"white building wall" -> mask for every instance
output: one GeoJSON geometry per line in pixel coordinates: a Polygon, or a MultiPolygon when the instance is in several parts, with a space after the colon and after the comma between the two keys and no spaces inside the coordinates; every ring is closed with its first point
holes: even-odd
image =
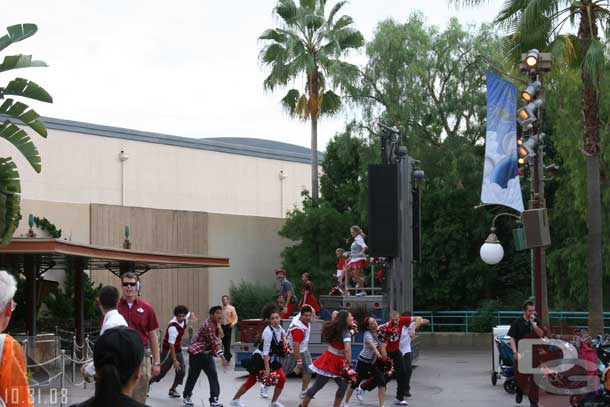
{"type": "Polygon", "coordinates": [[[71,203],[95,203],[121,205],[121,163],[118,157],[121,150],[125,151],[129,157],[125,164],[125,189],[124,204],[129,206],[185,210],[253,216],[279,217],[288,210],[301,203],[301,192],[303,188],[310,189],[311,173],[309,164],[286,161],[137,141],[70,132],[51,129],[47,139],[43,139],[34,134],[32,136],[41,154],[43,168],[41,174],[36,174],[27,163],[9,143],[0,143],[0,156],[13,156],[20,171],[23,199],[71,203]],[[281,199],[280,171],[284,171],[283,203],[281,199]]]}

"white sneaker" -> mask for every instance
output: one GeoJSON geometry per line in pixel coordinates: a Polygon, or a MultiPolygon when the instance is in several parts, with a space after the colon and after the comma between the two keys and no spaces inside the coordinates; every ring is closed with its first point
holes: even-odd
{"type": "Polygon", "coordinates": [[[244,405],[239,399],[234,399],[236,400],[232,400],[229,405],[231,407],[245,407],[245,403],[244,405]]]}
{"type": "Polygon", "coordinates": [[[355,391],[357,400],[360,402],[363,402],[364,398],[364,390],[359,386],[358,386],[355,391]]]}
{"type": "Polygon", "coordinates": [[[342,402],[341,407],[349,407],[349,404],[347,403],[343,403],[342,402]]]}
{"type": "Polygon", "coordinates": [[[264,398],[269,398],[268,389],[268,387],[263,385],[261,385],[260,394],[261,397],[264,398]]]}
{"type": "Polygon", "coordinates": [[[285,407],[282,404],[277,401],[275,403],[274,401],[271,405],[271,407],[285,407]]]}
{"type": "Polygon", "coordinates": [[[394,405],[408,406],[408,402],[404,400],[402,400],[394,399],[394,405]]]}

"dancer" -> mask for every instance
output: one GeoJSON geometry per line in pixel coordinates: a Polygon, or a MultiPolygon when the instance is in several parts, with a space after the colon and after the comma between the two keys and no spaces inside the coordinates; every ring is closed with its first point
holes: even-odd
{"type": "Polygon", "coordinates": [[[238,320],[238,316],[236,312],[235,307],[230,304],[229,297],[228,295],[222,295],[223,311],[223,319],[221,324],[223,335],[222,341],[223,345],[225,357],[229,363],[232,358],[231,350],[232,328],[237,324],[238,320]]]}
{"type": "Polygon", "coordinates": [[[249,373],[246,381],[238,390],[230,403],[230,407],[246,407],[240,400],[241,396],[254,386],[261,371],[264,370],[264,378],[269,378],[273,371],[278,380],[274,392],[271,405],[273,407],[285,407],[277,401],[282,392],[286,381],[286,377],[281,364],[281,358],[285,356],[286,332],[281,326],[281,321],[279,311],[275,304],[268,304],[263,311],[263,319],[269,321],[262,333],[260,343],[257,349],[253,352],[253,356],[248,362],[244,364],[249,373]]]}
{"type": "Polygon", "coordinates": [[[383,371],[379,369],[376,360],[383,357],[378,349],[381,343],[378,337],[378,325],[376,319],[368,316],[363,319],[360,330],[364,332],[363,342],[364,346],[358,357],[356,370],[358,379],[347,390],[343,407],[349,407],[349,401],[355,389],[357,398],[361,403],[363,400],[364,390],[359,386],[363,381],[369,378],[373,380],[378,389],[378,396],[379,406],[383,407],[384,403],[386,387],[385,386],[386,382],[383,371]]]}
{"type": "Polygon", "coordinates": [[[127,322],[129,327],[137,331],[140,335],[145,347],[145,355],[142,362],[140,380],[133,393],[133,398],[144,404],[148,395],[150,379],[158,375],[160,371],[160,359],[158,331],[159,325],[154,309],[150,304],[138,297],[137,285],[139,287],[139,277],[133,272],[127,272],[121,275],[122,295],[118,305],[118,311],[124,318],[127,322]]]}
{"type": "Polygon", "coordinates": [[[355,225],[350,228],[350,233],[354,240],[351,246],[350,259],[348,263],[348,266],[350,270],[351,278],[355,280],[358,291],[356,293],[357,296],[367,295],[364,289],[365,287],[365,283],[362,274],[362,270],[369,266],[365,256],[367,246],[364,240],[365,236],[360,227],[355,225]]]}
{"type": "MultiPolygon", "coordinates": [[[[393,360],[395,372],[394,376],[398,383],[394,405],[408,405],[408,403],[404,398],[405,393],[404,370],[404,365],[402,355],[399,348],[402,328],[410,325],[412,321],[415,321],[417,327],[423,324],[428,324],[429,320],[420,317],[406,316],[402,316],[396,311],[390,312],[390,321],[380,327],[379,330],[383,335],[384,342],[381,347],[381,352],[383,356],[388,356],[393,360]]],[[[368,390],[369,388],[362,387],[368,390]]]]}
{"type": "Polygon", "coordinates": [[[150,384],[161,381],[161,380],[173,366],[175,370],[175,377],[173,383],[168,392],[168,396],[172,398],[179,398],[180,394],[176,390],[177,386],[182,385],[184,377],[186,373],[186,368],[182,350],[182,338],[187,326],[188,322],[197,320],[196,315],[188,310],[187,306],[179,305],[174,308],[174,317],[169,321],[162,344],[161,361],[161,370],[158,376],[150,380],[150,384]]]}
{"type": "Polygon", "coordinates": [[[336,268],[337,268],[336,273],[337,287],[341,292],[345,292],[346,287],[345,286],[346,258],[345,254],[345,250],[341,248],[336,248],[336,256],[338,260],[336,268]]]}
{"type": "Polygon", "coordinates": [[[220,389],[216,367],[213,357],[215,356],[221,359],[223,368],[227,369],[228,363],[224,357],[223,353],[219,327],[222,317],[222,307],[218,306],[212,306],[209,311],[209,318],[205,320],[197,333],[193,339],[188,349],[189,355],[189,366],[188,375],[183,394],[183,403],[192,407],[194,404],[191,398],[193,389],[197,381],[202,370],[207,374],[210,389],[210,394],[209,401],[211,407],[222,407],[223,405],[218,400],[220,389]]]}
{"type": "Polygon", "coordinates": [[[133,329],[124,326],[120,326],[109,329],[97,339],[93,351],[93,359],[96,372],[95,395],[82,403],[73,405],[73,407],[96,407],[117,406],[146,407],[146,405],[135,400],[132,396],[140,379],[141,371],[140,367],[145,353],[143,342],[140,335],[133,329]]]}
{"type": "Polygon", "coordinates": [[[276,269],[275,273],[280,284],[280,293],[283,297],[285,301],[284,304],[284,308],[280,310],[280,316],[282,319],[286,319],[290,317],[295,310],[297,305],[297,302],[294,290],[293,284],[286,279],[286,271],[283,269],[276,269]]]}
{"type": "Polygon", "coordinates": [[[309,273],[306,272],[302,274],[302,280],[304,284],[302,291],[302,297],[297,308],[300,309],[305,305],[309,305],[313,309],[316,314],[320,312],[320,307],[314,293],[314,288],[313,284],[310,279],[309,273]]]}
{"type": "Polygon", "coordinates": [[[312,307],[308,305],[305,305],[300,308],[300,313],[294,317],[289,327],[287,337],[288,343],[294,352],[284,359],[283,368],[285,372],[293,372],[298,375],[302,373],[302,389],[300,395],[301,399],[305,397],[305,393],[308,388],[311,378],[312,372],[310,368],[312,361],[311,355],[308,349],[308,345],[310,334],[310,323],[314,314],[312,307]]]}
{"type": "Polygon", "coordinates": [[[300,407],[307,407],[315,394],[325,386],[330,379],[334,380],[338,386],[335,396],[333,407],[339,407],[347,389],[347,384],[341,376],[342,370],[351,363],[351,336],[350,329],[353,325],[353,317],[348,311],[342,310],[337,315],[335,319],[325,323],[322,329],[322,337],[323,341],[329,344],[328,348],[321,356],[316,359],[310,367],[313,372],[318,374],[312,386],[308,389],[300,407]]]}

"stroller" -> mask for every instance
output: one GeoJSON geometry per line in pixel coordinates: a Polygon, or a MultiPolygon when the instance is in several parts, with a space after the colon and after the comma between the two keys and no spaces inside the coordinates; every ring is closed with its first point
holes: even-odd
{"type": "Polygon", "coordinates": [[[497,384],[498,379],[505,378],[503,386],[506,392],[510,394],[515,394],[517,391],[517,386],[514,374],[514,355],[510,343],[509,336],[503,335],[494,337],[494,341],[499,353],[499,365],[494,367],[494,371],[492,371],[491,381],[494,386],[497,384]]]}

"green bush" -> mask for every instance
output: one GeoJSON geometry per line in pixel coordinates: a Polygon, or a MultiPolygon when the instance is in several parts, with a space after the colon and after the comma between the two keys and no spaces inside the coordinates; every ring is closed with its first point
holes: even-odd
{"type": "Polygon", "coordinates": [[[479,332],[488,333],[492,332],[493,327],[497,325],[496,311],[503,309],[500,302],[496,300],[486,300],[481,303],[480,308],[477,309],[477,315],[473,319],[471,326],[471,332],[479,332]]]}
{"type": "Polygon", "coordinates": [[[235,306],[237,313],[240,319],[246,319],[261,318],[262,307],[266,304],[274,301],[279,291],[275,287],[266,285],[256,282],[257,283],[246,282],[242,280],[237,286],[231,282],[229,293],[231,299],[231,303],[235,306]]]}

